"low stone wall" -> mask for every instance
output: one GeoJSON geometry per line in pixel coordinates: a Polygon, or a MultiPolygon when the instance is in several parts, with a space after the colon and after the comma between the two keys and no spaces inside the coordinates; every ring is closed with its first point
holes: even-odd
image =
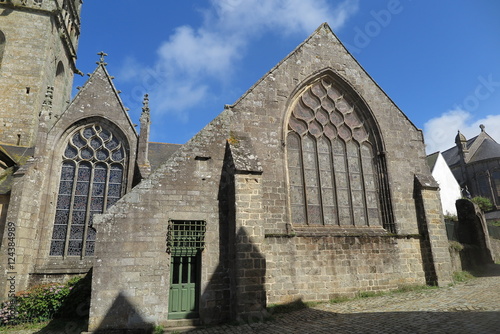
{"type": "Polygon", "coordinates": [[[500,239],[492,238],[490,237],[491,250],[493,254],[495,262],[498,263],[500,263],[500,239]]]}
{"type": "Polygon", "coordinates": [[[75,277],[80,276],[86,276],[86,272],[81,274],[31,274],[29,278],[29,287],[32,287],[38,285],[53,283],[60,283],[62,284],[75,277]]]}
{"type": "Polygon", "coordinates": [[[277,303],[286,303],[292,300],[301,299],[305,301],[325,301],[341,296],[353,296],[360,291],[386,291],[405,285],[422,285],[426,283],[422,263],[422,255],[417,251],[420,246],[420,239],[400,239],[389,236],[338,236],[304,237],[297,236],[288,238],[282,237],[267,237],[263,246],[266,257],[266,287],[268,304],[277,303]]]}
{"type": "MultiPolygon", "coordinates": [[[[452,271],[457,272],[476,269],[478,266],[476,259],[478,250],[478,246],[462,244],[456,241],[450,241],[450,245],[449,247],[452,266],[452,271]]],[[[490,238],[490,241],[492,254],[496,263],[500,262],[500,239],[490,238]]]]}

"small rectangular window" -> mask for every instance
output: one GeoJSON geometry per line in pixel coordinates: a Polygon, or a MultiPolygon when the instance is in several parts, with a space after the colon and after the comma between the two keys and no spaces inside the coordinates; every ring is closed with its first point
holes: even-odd
{"type": "Polygon", "coordinates": [[[204,239],[206,227],[206,221],[196,221],[172,220],[169,224],[167,236],[167,252],[177,256],[193,256],[200,251],[204,249],[205,243],[204,239]]]}

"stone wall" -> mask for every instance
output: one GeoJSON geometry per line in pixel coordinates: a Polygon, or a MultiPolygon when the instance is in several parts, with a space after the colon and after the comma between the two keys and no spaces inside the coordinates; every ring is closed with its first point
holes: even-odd
{"type": "Polygon", "coordinates": [[[219,218],[231,216],[230,204],[226,199],[232,195],[221,191],[226,181],[231,187],[231,179],[221,182],[226,143],[229,133],[227,126],[232,112],[226,111],[209,124],[189,142],[179,149],[170,160],[160,167],[122,199],[104,215],[95,221],[99,246],[96,250],[96,260],[93,272],[92,297],[89,330],[143,327],[150,323],[165,323],[168,318],[168,304],[170,277],[170,256],[167,252],[166,243],[169,222],[173,220],[201,220],[206,222],[205,247],[201,255],[202,267],[199,303],[200,317],[205,323],[225,321],[229,316],[229,272],[227,255],[229,223],[219,218]],[[127,315],[123,313],[122,303],[128,305],[127,315]],[[224,215],[219,215],[219,211],[230,211],[224,215]]]}
{"type": "Polygon", "coordinates": [[[500,239],[498,239],[490,237],[490,242],[491,250],[495,263],[500,263],[500,239]]]}
{"type": "MultiPolygon", "coordinates": [[[[452,268],[452,272],[456,272],[465,271],[481,269],[482,263],[477,263],[477,254],[479,250],[479,247],[474,245],[462,244],[456,241],[450,241],[449,251],[450,253],[452,268]]],[[[500,258],[500,240],[492,238],[490,238],[490,242],[493,258],[494,256],[495,263],[498,263],[500,258]]]]}
{"type": "Polygon", "coordinates": [[[326,25],[322,25],[316,32],[267,74],[237,101],[182,147],[146,180],[137,186],[96,222],[98,245],[94,270],[92,301],[89,330],[142,327],[167,322],[170,275],[170,257],[164,248],[169,220],[202,220],[206,222],[206,245],[203,251],[199,314],[201,323],[216,323],[230,318],[245,320],[262,312],[267,303],[288,302],[290,298],[302,298],[306,300],[327,300],[338,295],[352,295],[358,291],[390,290],[402,285],[425,284],[429,270],[423,262],[431,260],[438,284],[448,283],[449,256],[442,252],[444,227],[437,188],[416,189],[415,174],[432,179],[426,164],[422,135],[348,53],[326,25]],[[318,80],[325,77],[338,84],[356,99],[356,107],[362,109],[361,118],[374,127],[376,155],[388,165],[378,169],[385,181],[379,190],[385,193],[385,212],[396,225],[395,234],[377,225],[360,227],[357,221],[350,225],[322,226],[290,221],[289,179],[286,155],[287,146],[285,138],[291,110],[301,93],[318,80]]]}
{"type": "Polygon", "coordinates": [[[304,237],[268,236],[262,248],[266,256],[266,287],[268,303],[286,303],[294,299],[300,298],[306,301],[326,301],[341,296],[353,297],[358,291],[385,291],[408,285],[425,285],[425,279],[422,269],[422,259],[420,253],[416,251],[419,247],[419,239],[399,239],[387,236],[330,236],[304,237]]]}
{"type": "Polygon", "coordinates": [[[47,1],[41,8],[32,4],[35,10],[20,6],[13,7],[9,4],[0,2],[0,9],[5,15],[0,16],[0,27],[5,37],[4,52],[0,67],[1,74],[0,89],[3,93],[0,97],[0,142],[12,145],[31,147],[35,145],[38,126],[38,117],[44,98],[47,86],[57,86],[54,96],[53,109],[55,113],[59,114],[67,107],[71,92],[74,68],[74,59],[68,56],[57,29],[52,28],[57,25],[52,1],[47,1]],[[57,67],[59,63],[65,72],[56,79],[57,67]]]}
{"type": "MultiPolygon", "coordinates": [[[[15,251],[15,256],[11,256],[8,236],[4,235],[1,247],[0,260],[2,264],[15,258],[15,264],[11,270],[0,274],[15,278],[15,291],[25,290],[29,284],[37,281],[36,277],[30,278],[30,274],[60,276],[84,274],[92,267],[94,258],[90,256],[85,257],[75,256],[49,256],[53,230],[61,170],[62,157],[69,137],[76,128],[90,122],[97,121],[113,130],[125,147],[128,167],[125,179],[127,190],[131,190],[135,168],[135,157],[137,145],[137,135],[131,122],[104,67],[100,65],[63,115],[64,117],[51,117],[47,114],[41,116],[35,157],[15,173],[9,208],[6,221],[15,226],[15,251]],[[56,121],[51,128],[48,123],[56,121]],[[113,121],[107,120],[109,116],[113,121]]],[[[0,281],[0,298],[6,297],[11,285],[6,287],[5,278],[0,281]]]]}

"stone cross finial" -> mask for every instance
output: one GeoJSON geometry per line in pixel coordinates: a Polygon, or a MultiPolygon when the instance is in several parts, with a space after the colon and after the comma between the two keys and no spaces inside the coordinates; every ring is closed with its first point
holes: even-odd
{"type": "Polygon", "coordinates": [[[146,94],[144,96],[143,102],[143,106],[142,110],[145,112],[149,112],[150,108],[149,110],[149,96],[150,95],[146,94]]]}
{"type": "Polygon", "coordinates": [[[144,121],[148,122],[149,120],[150,111],[149,104],[149,95],[145,93],[143,101],[142,114],[140,118],[141,122],[144,121]]]}
{"type": "Polygon", "coordinates": [[[103,58],[109,55],[107,54],[102,51],[96,54],[100,56],[100,58],[99,62],[96,62],[97,65],[101,64],[105,66],[108,64],[105,62],[105,58],[103,58]]]}
{"type": "Polygon", "coordinates": [[[143,178],[147,177],[151,171],[151,166],[148,157],[149,145],[148,147],[150,128],[151,123],[150,121],[150,117],[149,98],[148,94],[144,94],[142,113],[140,117],[140,132],[138,145],[137,156],[137,162],[139,166],[140,172],[143,178]]]}

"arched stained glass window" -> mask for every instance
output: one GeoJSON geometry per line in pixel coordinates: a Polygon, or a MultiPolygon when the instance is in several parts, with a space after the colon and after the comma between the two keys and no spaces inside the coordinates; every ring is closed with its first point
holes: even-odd
{"type": "Polygon", "coordinates": [[[110,131],[95,123],[83,127],[78,130],[70,137],[63,155],[60,181],[50,253],[53,256],[90,256],[94,254],[95,230],[92,225],[94,215],[102,213],[122,196],[125,186],[124,176],[126,156],[126,151],[122,142],[110,131]]]}
{"type": "Polygon", "coordinates": [[[334,82],[328,78],[323,78],[308,88],[298,99],[293,108],[288,122],[286,142],[292,224],[296,225],[323,226],[383,226],[394,233],[394,225],[382,223],[382,219],[388,216],[384,210],[388,207],[382,202],[388,198],[381,198],[379,189],[384,181],[384,166],[378,159],[374,146],[373,136],[366,127],[358,110],[349,100],[346,93],[338,89],[334,82]]]}
{"type": "Polygon", "coordinates": [[[476,180],[478,189],[481,196],[485,197],[490,198],[492,197],[491,193],[491,189],[489,179],[489,175],[486,173],[480,173],[480,174],[476,176],[476,180]]]}

